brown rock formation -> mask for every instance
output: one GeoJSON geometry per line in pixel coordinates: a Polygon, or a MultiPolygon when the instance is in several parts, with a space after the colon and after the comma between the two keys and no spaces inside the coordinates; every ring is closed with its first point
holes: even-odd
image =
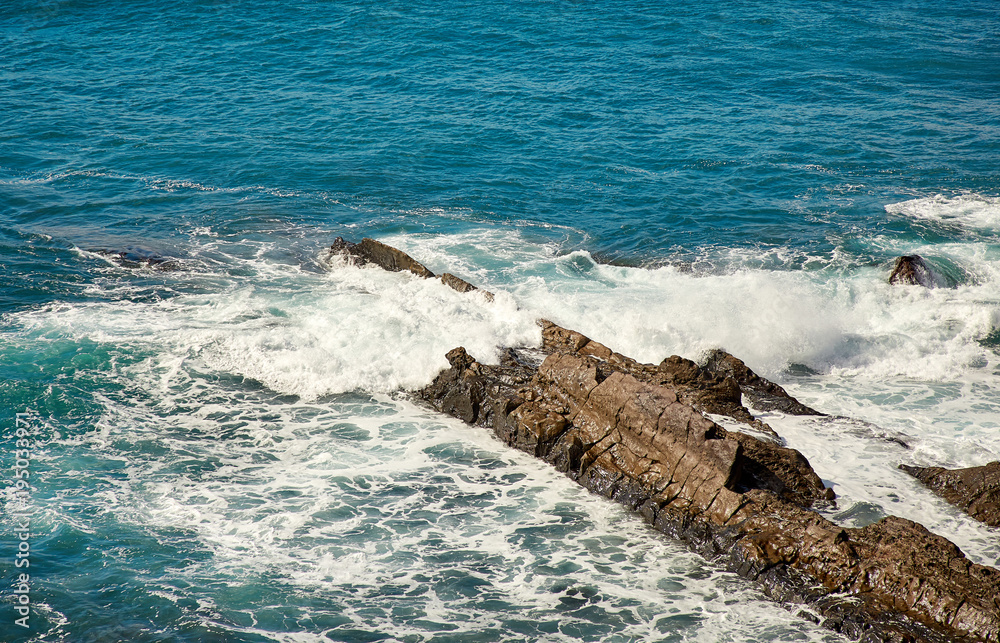
{"type": "Polygon", "coordinates": [[[666,360],[666,367],[641,364],[577,333],[543,321],[544,361],[536,365],[529,356],[509,349],[497,367],[479,364],[460,347],[447,353],[451,366],[418,394],[441,411],[492,430],[503,442],[543,459],[585,487],[637,511],[658,530],[682,540],[711,560],[758,582],[777,600],[805,602],[823,617],[826,626],[867,641],[1000,641],[1000,571],[969,562],[957,547],[913,522],[892,517],[860,529],[840,528],[809,508],[833,498],[801,453],[725,429],[705,417],[698,408],[717,404],[743,414],[734,405],[740,388],[732,377],[720,378],[679,357],[666,360]]]}
{"type": "Polygon", "coordinates": [[[683,402],[702,412],[728,416],[745,423],[762,432],[777,438],[777,434],[768,425],[755,419],[741,403],[742,389],[739,382],[725,374],[720,374],[699,366],[693,361],[677,356],[668,357],[656,366],[640,363],[633,359],[617,353],[577,332],[560,327],[546,320],[540,320],[543,330],[543,350],[547,352],[560,351],[570,351],[593,356],[627,372],[641,380],[655,384],[669,384],[677,389],[683,402]]]}
{"type": "Polygon", "coordinates": [[[938,495],[976,519],[992,527],[1000,527],[1000,462],[995,461],[983,466],[953,470],[936,467],[923,467],[900,465],[900,468],[918,479],[938,495]]]}
{"type": "Polygon", "coordinates": [[[897,258],[893,269],[889,278],[889,283],[893,285],[921,285],[927,287],[931,287],[934,285],[930,270],[926,263],[920,255],[908,255],[897,258]]]}
{"type": "MultiPolygon", "coordinates": [[[[338,236],[330,247],[329,256],[342,256],[355,265],[375,264],[388,271],[394,272],[407,271],[424,278],[435,278],[434,273],[404,252],[375,240],[366,237],[357,243],[349,242],[338,236]]],[[[440,277],[441,282],[461,293],[479,290],[476,286],[450,273],[443,273],[440,277]]],[[[481,290],[489,302],[495,297],[492,292],[481,290]]]]}
{"type": "Polygon", "coordinates": [[[708,372],[724,377],[730,377],[738,383],[742,391],[756,408],[763,411],[775,410],[794,415],[825,415],[800,403],[780,386],[756,375],[743,361],[722,350],[715,350],[710,353],[704,368],[708,372]]]}
{"type": "Polygon", "coordinates": [[[404,252],[375,240],[365,237],[360,243],[353,243],[346,241],[341,237],[337,237],[330,249],[330,256],[337,255],[346,257],[357,265],[375,264],[388,271],[397,272],[406,270],[424,278],[433,278],[435,274],[404,252]]]}

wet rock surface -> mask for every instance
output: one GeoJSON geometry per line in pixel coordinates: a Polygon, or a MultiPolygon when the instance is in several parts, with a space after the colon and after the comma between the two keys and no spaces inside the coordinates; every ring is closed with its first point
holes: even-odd
{"type": "Polygon", "coordinates": [[[482,292],[488,301],[493,301],[494,297],[493,293],[480,289],[467,281],[450,273],[444,273],[440,276],[441,282],[459,292],[465,293],[475,291],[482,292]]]}
{"type": "Polygon", "coordinates": [[[738,383],[742,392],[756,409],[763,411],[776,411],[796,415],[825,415],[803,404],[786,392],[782,387],[759,376],[746,366],[745,362],[722,350],[714,350],[709,353],[704,369],[721,377],[730,377],[738,383]]]}
{"type": "MultiPolygon", "coordinates": [[[[341,257],[355,265],[364,265],[373,264],[392,272],[408,271],[422,278],[436,278],[435,274],[403,251],[366,237],[356,244],[337,237],[329,249],[328,257],[341,257]]],[[[491,302],[494,297],[493,293],[478,288],[465,280],[450,273],[443,273],[439,278],[444,284],[459,292],[479,291],[491,302]]]]}
{"type": "Polygon", "coordinates": [[[1000,462],[995,461],[983,466],[952,470],[939,467],[924,467],[900,465],[900,468],[918,479],[938,495],[976,519],[992,527],[1000,527],[1000,462]]]}
{"type": "Polygon", "coordinates": [[[435,276],[430,270],[404,252],[375,240],[366,237],[357,243],[348,242],[341,237],[337,237],[331,246],[329,254],[343,256],[356,265],[374,264],[390,272],[408,271],[424,278],[431,278],[435,276]]]}
{"type": "Polygon", "coordinates": [[[680,539],[710,560],[755,581],[776,600],[807,604],[825,626],[866,641],[997,641],[1000,635],[1000,571],[969,562],[955,545],[908,520],[890,517],[863,528],[841,528],[811,509],[832,502],[833,496],[799,452],[720,426],[701,413],[700,407],[729,408],[737,418],[750,413],[735,406],[740,385],[731,377],[723,378],[680,358],[665,360],[665,367],[637,363],[578,333],[543,321],[543,361],[516,350],[507,350],[498,366],[480,364],[460,346],[447,354],[451,366],[417,394],[438,410],[490,430],[505,443],[540,458],[590,490],[627,506],[664,534],[680,539]]]}
{"type": "Polygon", "coordinates": [[[918,285],[930,288],[955,288],[964,283],[975,281],[975,276],[962,265],[947,257],[925,257],[918,255],[905,255],[897,258],[894,265],[889,278],[889,283],[893,285],[918,285]]]}
{"type": "Polygon", "coordinates": [[[922,257],[918,255],[907,255],[897,258],[889,278],[889,283],[893,285],[919,285],[932,288],[935,284],[932,271],[922,257]]]}

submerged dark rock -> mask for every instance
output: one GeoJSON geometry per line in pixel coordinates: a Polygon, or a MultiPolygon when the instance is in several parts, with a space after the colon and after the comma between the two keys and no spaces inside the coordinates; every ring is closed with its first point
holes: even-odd
{"type": "Polygon", "coordinates": [[[897,258],[889,278],[889,283],[895,285],[919,285],[929,288],[954,288],[976,278],[970,272],[961,265],[946,257],[935,257],[929,258],[918,255],[908,255],[897,258]]]}
{"type": "Polygon", "coordinates": [[[918,254],[898,257],[889,278],[889,283],[895,285],[923,285],[928,287],[932,285],[930,280],[929,271],[923,259],[918,254]]]}
{"type": "Polygon", "coordinates": [[[930,265],[919,255],[908,255],[897,258],[889,278],[889,284],[896,285],[918,285],[930,288],[937,287],[939,281],[930,265]]]}
{"type": "Polygon", "coordinates": [[[808,603],[828,627],[866,641],[1000,641],[1000,571],[969,562],[955,545],[911,521],[891,516],[864,528],[840,528],[810,508],[830,502],[833,496],[799,452],[723,428],[703,415],[696,405],[732,406],[740,388],[732,377],[720,378],[680,358],[669,360],[666,368],[635,362],[576,332],[542,321],[544,359],[540,364],[510,349],[496,367],[479,363],[460,346],[447,354],[451,366],[417,394],[442,412],[489,429],[503,442],[544,460],[589,490],[617,501],[642,515],[657,530],[681,540],[710,560],[757,582],[776,600],[808,603]]]}
{"type": "Polygon", "coordinates": [[[175,258],[161,255],[153,251],[141,248],[130,248],[123,250],[95,249],[90,251],[103,256],[119,266],[132,269],[147,268],[167,272],[179,270],[183,267],[180,260],[175,258]]]}
{"type": "Polygon", "coordinates": [[[983,466],[952,470],[939,467],[923,467],[904,465],[899,467],[922,482],[935,493],[974,518],[992,527],[1000,527],[1000,462],[995,461],[983,466]]]}

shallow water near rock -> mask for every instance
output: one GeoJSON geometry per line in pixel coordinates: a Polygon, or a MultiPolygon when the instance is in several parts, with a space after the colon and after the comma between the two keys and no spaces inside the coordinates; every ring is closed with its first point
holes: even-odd
{"type": "MultiPolygon", "coordinates": [[[[0,382],[4,525],[15,516],[16,412],[30,425],[30,628],[14,625],[14,565],[3,566],[0,639],[14,641],[842,641],[648,528],[637,518],[481,432],[419,406],[400,391],[427,385],[459,344],[484,363],[497,361],[502,346],[536,346],[542,316],[647,363],[724,348],[828,418],[760,414],[838,492],[838,505],[823,515],[851,527],[899,514],[955,541],[973,561],[997,566],[1000,539],[895,468],[901,463],[967,468],[1000,458],[1000,179],[997,175],[1000,14],[973,1],[935,9],[712,2],[679,11],[641,3],[499,7],[472,4],[183,6],[153,2],[110,9],[55,2],[13,4],[0,18],[6,60],[0,156],[0,382]],[[325,250],[336,237],[371,237],[400,248],[437,273],[451,272],[496,295],[461,294],[436,281],[328,261],[325,250]],[[940,289],[888,285],[896,256],[926,256],[948,279],[940,289]]],[[[0,557],[13,562],[18,538],[10,529],[0,539],[0,557]]]]}

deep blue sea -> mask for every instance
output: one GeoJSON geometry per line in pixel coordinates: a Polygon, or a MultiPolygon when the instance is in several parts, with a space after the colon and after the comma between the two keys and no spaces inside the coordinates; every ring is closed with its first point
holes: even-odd
{"type": "Polygon", "coordinates": [[[6,642],[681,642],[843,640],[643,525],[640,519],[478,430],[417,405],[404,392],[429,383],[458,344],[488,363],[502,346],[537,345],[542,316],[647,362],[723,347],[830,418],[762,417],[806,456],[840,498],[827,517],[853,527],[894,513],[956,541],[975,562],[998,564],[1000,535],[951,508],[896,468],[899,463],[968,467],[1000,459],[1000,5],[993,1],[915,2],[426,2],[116,2],[4,0],[0,11],[0,640],[6,642]],[[411,276],[327,261],[324,251],[336,237],[372,237],[404,249],[435,272],[451,271],[498,294],[493,302],[411,276]],[[920,253],[935,270],[934,288],[887,284],[895,257],[920,253]]]}

